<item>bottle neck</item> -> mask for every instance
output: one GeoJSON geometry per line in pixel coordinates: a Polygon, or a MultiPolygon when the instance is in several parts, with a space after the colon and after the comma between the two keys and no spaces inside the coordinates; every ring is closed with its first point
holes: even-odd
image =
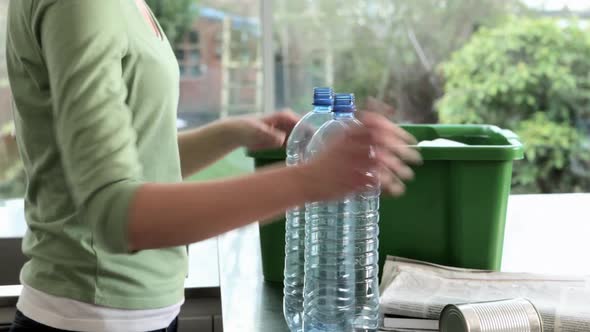
{"type": "Polygon", "coordinates": [[[318,113],[328,113],[332,112],[332,107],[330,106],[314,106],[313,112],[318,113]]]}
{"type": "Polygon", "coordinates": [[[334,119],[353,119],[354,117],[354,112],[350,111],[351,112],[334,112],[334,119]]]}

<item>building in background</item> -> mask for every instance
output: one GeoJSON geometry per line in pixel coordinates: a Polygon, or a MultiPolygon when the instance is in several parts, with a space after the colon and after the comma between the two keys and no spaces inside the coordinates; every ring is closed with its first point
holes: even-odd
{"type": "MultiPolygon", "coordinates": [[[[180,87],[179,113],[194,125],[210,121],[224,115],[260,112],[261,75],[259,42],[260,38],[258,18],[235,15],[224,11],[208,7],[195,8],[195,19],[190,30],[174,48],[181,74],[180,87]]],[[[6,15],[1,14],[7,12],[8,0],[0,0],[0,129],[5,128],[11,121],[11,97],[8,84],[5,56],[6,24],[6,15]]]]}
{"type": "Polygon", "coordinates": [[[6,54],[5,50],[6,44],[6,33],[7,17],[2,13],[6,13],[8,8],[8,0],[0,0],[0,135],[2,132],[2,128],[11,120],[10,109],[10,95],[8,87],[8,81],[6,67],[6,60],[5,58],[6,54]]]}
{"type": "Polygon", "coordinates": [[[227,115],[260,112],[261,104],[261,83],[260,38],[258,18],[238,16],[213,8],[204,7],[196,8],[198,15],[193,24],[192,29],[185,34],[180,43],[175,46],[175,51],[181,73],[179,111],[182,117],[189,120],[201,122],[227,115]]]}
{"type": "MultiPolygon", "coordinates": [[[[186,126],[191,127],[198,126],[224,116],[261,112],[262,72],[260,53],[260,31],[258,15],[258,0],[244,0],[237,4],[232,0],[208,1],[199,1],[201,7],[193,6],[194,19],[190,28],[173,46],[179,64],[180,74],[180,98],[178,107],[180,127],[186,126]]],[[[25,179],[13,131],[11,99],[5,62],[7,12],[9,0],[0,0],[0,199],[14,197],[22,197],[25,186],[25,179]]]]}

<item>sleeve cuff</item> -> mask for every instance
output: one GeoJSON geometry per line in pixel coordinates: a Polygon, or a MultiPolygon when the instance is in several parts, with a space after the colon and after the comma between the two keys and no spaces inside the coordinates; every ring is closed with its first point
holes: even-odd
{"type": "Polygon", "coordinates": [[[93,240],[93,245],[112,253],[129,253],[130,251],[128,236],[128,226],[130,218],[129,214],[131,205],[137,189],[144,183],[127,180],[123,180],[106,186],[92,197],[87,203],[84,215],[86,219],[90,222],[93,240]]]}

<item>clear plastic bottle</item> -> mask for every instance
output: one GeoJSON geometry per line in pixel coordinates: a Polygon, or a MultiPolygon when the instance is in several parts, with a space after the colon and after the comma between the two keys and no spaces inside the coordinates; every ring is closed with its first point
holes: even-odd
{"type": "Polygon", "coordinates": [[[378,185],[375,186],[354,195],[351,199],[351,203],[348,211],[356,224],[355,243],[355,312],[354,328],[356,332],[362,332],[377,331],[381,321],[379,306],[379,288],[378,279],[379,269],[378,260],[379,262],[378,250],[379,242],[378,238],[379,232],[379,203],[380,189],[378,185]]]}
{"type": "MultiPolygon", "coordinates": [[[[304,263],[305,229],[305,206],[289,209],[286,214],[285,259],[283,312],[290,331],[302,331],[304,263]]],[[[314,109],[303,117],[293,129],[287,143],[287,166],[297,165],[305,161],[304,157],[308,145],[316,131],[325,123],[332,119],[333,90],[329,88],[314,88],[314,109]]]]}
{"type": "MultiPolygon", "coordinates": [[[[356,223],[350,211],[354,204],[352,195],[342,200],[326,202],[311,202],[306,205],[305,283],[304,292],[304,332],[354,331],[354,324],[355,300],[354,296],[355,282],[355,233],[356,223]]],[[[314,136],[308,147],[307,157],[311,158],[322,151],[333,137],[350,126],[361,125],[353,116],[354,102],[353,96],[349,94],[336,94],[334,104],[334,119],[322,126],[314,136]]]]}
{"type": "MultiPolygon", "coordinates": [[[[306,215],[306,247],[304,303],[304,332],[335,331],[377,331],[379,324],[378,253],[379,188],[378,183],[358,193],[352,194],[338,202],[315,202],[307,204],[306,215]]],[[[351,126],[363,126],[354,116],[354,94],[337,94],[334,103],[334,119],[321,127],[313,138],[308,148],[309,158],[322,150],[334,135],[351,126]]]]}

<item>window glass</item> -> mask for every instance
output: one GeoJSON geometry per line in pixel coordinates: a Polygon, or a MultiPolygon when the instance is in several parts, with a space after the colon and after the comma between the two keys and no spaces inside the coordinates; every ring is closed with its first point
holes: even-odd
{"type": "MultiPolygon", "coordinates": [[[[178,114],[179,119],[178,124],[180,130],[197,127],[226,116],[261,113],[262,109],[261,93],[256,89],[262,88],[259,62],[260,36],[259,2],[250,0],[195,1],[191,0],[172,1],[148,0],[149,4],[159,21],[172,44],[178,61],[181,74],[178,114]]],[[[6,17],[8,0],[0,0],[0,200],[23,197],[25,188],[25,178],[22,164],[18,155],[11,112],[11,100],[6,68],[5,54],[6,42],[6,17]]],[[[204,179],[243,173],[252,170],[252,163],[240,149],[193,178],[204,179]]]]}
{"type": "Polygon", "coordinates": [[[491,124],[517,132],[525,146],[526,160],[514,162],[513,193],[590,192],[590,3],[585,0],[430,0],[418,1],[396,0],[321,0],[299,1],[275,0],[274,5],[274,20],[276,60],[276,102],[278,107],[290,107],[302,114],[310,110],[310,91],[315,86],[333,86],[338,92],[355,92],[360,108],[378,111],[401,123],[430,123],[491,124]]]}
{"type": "MultiPolygon", "coordinates": [[[[318,0],[298,1],[274,0],[273,5],[273,44],[274,62],[276,108],[289,107],[301,114],[310,110],[310,91],[315,86],[333,86],[339,91],[356,93],[359,107],[378,111],[401,123],[490,123],[516,132],[525,144],[526,159],[515,163],[513,193],[590,192],[590,4],[582,0],[456,0],[407,1],[403,0],[318,0]]],[[[251,0],[183,0],[179,1],[147,0],[173,45],[181,73],[178,123],[181,130],[196,127],[226,116],[262,113],[260,2],[251,0]]],[[[5,63],[5,31],[8,0],[0,0],[0,198],[22,197],[24,190],[24,173],[18,155],[11,116],[10,96],[5,63]]],[[[199,176],[240,173],[252,169],[242,150],[213,166],[221,168],[199,176]]]]}

